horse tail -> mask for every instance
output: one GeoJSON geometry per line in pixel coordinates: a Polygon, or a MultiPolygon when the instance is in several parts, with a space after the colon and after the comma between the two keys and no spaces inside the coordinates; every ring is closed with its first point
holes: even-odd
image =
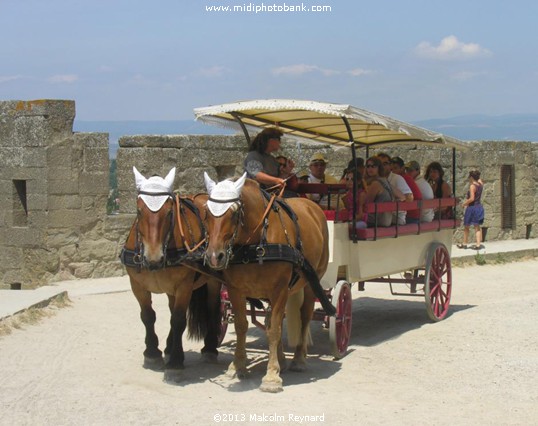
{"type": "Polygon", "coordinates": [[[220,292],[221,286],[220,282],[209,280],[209,282],[193,291],[187,312],[188,322],[188,337],[192,339],[199,340],[204,339],[206,350],[215,351],[218,344],[218,340],[221,329],[221,311],[220,313],[221,296],[220,292]]]}
{"type": "Polygon", "coordinates": [[[188,310],[188,337],[195,340],[200,340],[204,338],[208,331],[210,322],[210,314],[208,306],[208,287],[206,283],[204,285],[194,290],[191,297],[188,310]]]}
{"type": "MultiPolygon", "coordinates": [[[[302,329],[303,327],[301,314],[301,310],[304,300],[304,289],[301,290],[289,296],[286,305],[286,317],[287,333],[288,345],[293,348],[303,343],[302,329]]],[[[307,337],[308,345],[312,345],[312,340],[309,328],[307,337]]]]}

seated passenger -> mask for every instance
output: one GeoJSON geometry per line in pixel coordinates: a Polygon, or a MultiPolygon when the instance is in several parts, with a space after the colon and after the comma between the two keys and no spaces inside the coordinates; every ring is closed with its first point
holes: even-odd
{"type": "MultiPolygon", "coordinates": [[[[422,200],[432,200],[434,196],[432,188],[428,182],[420,174],[420,164],[416,161],[411,161],[405,165],[406,174],[412,177],[417,185],[422,195],[422,200]]],[[[434,210],[431,208],[423,208],[422,211],[420,220],[423,222],[431,222],[434,217],[434,210]]]]}
{"type": "MultiPolygon", "coordinates": [[[[381,160],[385,171],[385,175],[391,186],[396,199],[399,201],[413,201],[412,191],[402,177],[392,172],[392,168],[391,157],[385,153],[381,153],[377,155],[381,160]]],[[[397,215],[393,214],[393,224],[405,225],[407,211],[399,211],[397,215]]]]}
{"type": "MultiPolygon", "coordinates": [[[[311,157],[309,166],[310,172],[308,181],[311,183],[337,184],[338,182],[336,178],[330,174],[325,172],[328,161],[327,161],[322,153],[316,153],[311,157]]],[[[318,203],[323,210],[335,210],[337,206],[336,196],[331,196],[330,205],[329,207],[329,199],[328,195],[313,194],[309,194],[308,198],[318,203]]],[[[341,200],[338,204],[338,210],[343,209],[343,204],[341,200]]]]}
{"type": "Polygon", "coordinates": [[[309,173],[305,170],[303,170],[298,173],[297,172],[297,176],[299,183],[308,183],[309,175],[309,173]]]}
{"type": "MultiPolygon", "coordinates": [[[[444,170],[439,162],[432,162],[427,167],[425,174],[425,179],[431,184],[435,199],[452,197],[452,191],[449,184],[443,179],[444,175],[444,170]]],[[[453,208],[449,206],[445,207],[442,207],[440,212],[438,211],[435,212],[435,219],[441,218],[442,219],[449,219],[453,218],[453,208]]]]}
{"type": "Polygon", "coordinates": [[[350,222],[353,217],[353,179],[356,178],[357,182],[357,189],[355,198],[356,202],[355,227],[358,229],[362,229],[367,227],[367,216],[364,211],[364,206],[366,202],[366,191],[363,177],[357,169],[351,169],[345,176],[345,180],[348,190],[344,196],[343,201],[348,212],[350,222]]]}
{"type": "MultiPolygon", "coordinates": [[[[386,177],[382,162],[380,158],[374,156],[369,158],[366,162],[366,183],[367,181],[366,203],[389,202],[394,201],[394,197],[392,189],[386,177]]],[[[392,211],[373,214],[368,214],[367,222],[368,226],[380,226],[387,227],[392,225],[392,211]]]]}
{"type": "MultiPolygon", "coordinates": [[[[404,161],[399,157],[393,157],[391,161],[392,168],[392,172],[403,177],[405,181],[411,190],[413,199],[419,201],[423,199],[422,194],[418,186],[412,177],[406,173],[405,174],[404,161]]],[[[409,224],[413,223],[416,224],[420,222],[420,209],[415,209],[413,210],[408,210],[406,217],[406,223],[409,224]]]]}
{"type": "Polygon", "coordinates": [[[358,157],[354,160],[350,160],[346,168],[344,169],[343,174],[340,180],[340,183],[346,183],[346,177],[348,173],[353,171],[357,169],[361,176],[364,176],[365,174],[364,159],[359,157],[358,157]]]}
{"type": "Polygon", "coordinates": [[[286,183],[286,187],[283,194],[284,198],[296,197],[298,196],[297,192],[299,180],[295,173],[291,173],[294,166],[294,162],[283,155],[280,155],[276,157],[279,164],[279,177],[285,179],[286,183]]]}

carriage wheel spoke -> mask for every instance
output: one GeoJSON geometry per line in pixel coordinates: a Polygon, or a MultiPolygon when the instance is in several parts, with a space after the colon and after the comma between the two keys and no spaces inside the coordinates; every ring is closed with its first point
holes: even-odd
{"type": "Polygon", "coordinates": [[[428,313],[431,319],[438,321],[444,317],[448,311],[450,301],[451,285],[451,271],[450,258],[446,249],[443,245],[437,245],[431,255],[428,266],[428,279],[426,283],[427,290],[425,293],[428,313]]]}

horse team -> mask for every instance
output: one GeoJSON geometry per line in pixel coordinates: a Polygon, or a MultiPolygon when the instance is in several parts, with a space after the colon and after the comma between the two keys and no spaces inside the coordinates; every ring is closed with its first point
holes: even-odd
{"type": "Polygon", "coordinates": [[[316,298],[326,302],[318,282],[326,271],[329,257],[327,224],[322,209],[307,198],[282,199],[264,192],[257,183],[243,176],[235,181],[214,182],[208,175],[204,176],[207,193],[189,197],[181,197],[173,192],[175,167],[163,178],[156,176],[146,178],[133,167],[137,192],[137,216],[132,226],[121,256],[129,276],[133,293],[138,301],[145,330],[144,367],[160,370],[164,367],[165,380],[174,382],[180,379],[184,361],[182,337],[187,325],[190,336],[205,340],[201,355],[207,362],[215,362],[218,354],[217,347],[222,339],[220,291],[222,284],[226,285],[232,306],[237,342],[233,360],[228,369],[227,375],[241,379],[247,376],[246,334],[248,327],[246,307],[247,299],[264,299],[270,306],[270,315],[267,319],[267,335],[269,350],[267,370],[260,387],[263,392],[278,392],[283,389],[280,373],[287,366],[282,341],[282,322],[286,314],[289,345],[295,348],[289,370],[304,371],[308,344],[310,340],[309,324],[313,314],[316,298]],[[169,300],[170,326],[163,357],[155,330],[156,314],[152,307],[151,293],[166,293],[169,300]]]}

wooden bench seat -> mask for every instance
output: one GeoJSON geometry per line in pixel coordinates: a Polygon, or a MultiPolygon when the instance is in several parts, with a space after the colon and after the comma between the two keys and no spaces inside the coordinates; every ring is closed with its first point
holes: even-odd
{"type": "MultiPolygon", "coordinates": [[[[455,229],[460,225],[460,221],[453,219],[435,219],[431,222],[421,222],[417,224],[394,225],[389,227],[372,227],[356,230],[356,236],[354,235],[352,223],[348,220],[349,214],[347,210],[337,211],[325,211],[326,219],[342,222],[349,222],[350,239],[356,238],[359,240],[373,240],[381,238],[394,238],[403,235],[410,235],[438,231],[442,229],[455,229]]],[[[365,205],[366,212],[373,214],[377,213],[415,210],[419,210],[428,208],[455,207],[459,200],[455,198],[446,198],[444,199],[422,200],[407,202],[394,202],[372,203],[365,205]]]]}

